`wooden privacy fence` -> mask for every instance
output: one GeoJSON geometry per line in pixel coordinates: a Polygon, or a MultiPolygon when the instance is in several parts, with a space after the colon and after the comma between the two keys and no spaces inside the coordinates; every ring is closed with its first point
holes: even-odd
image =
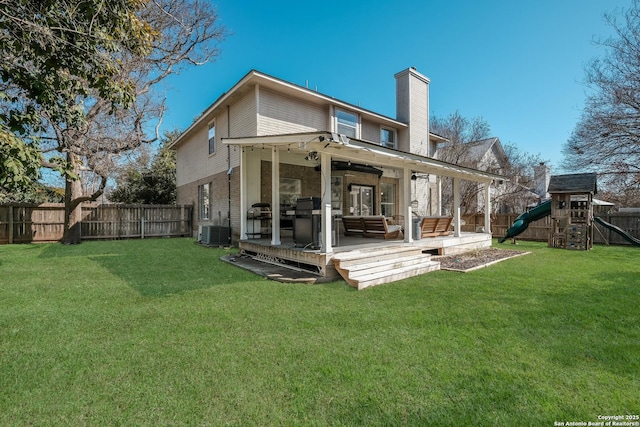
{"type": "MultiPolygon", "coordinates": [[[[609,223],[617,226],[634,237],[640,238],[640,214],[633,212],[629,213],[625,212],[615,212],[617,213],[598,214],[594,215],[609,223]]],[[[548,216],[537,221],[530,223],[527,229],[521,234],[516,239],[538,241],[548,241],[548,237],[551,230],[551,218],[548,216]]],[[[595,224],[596,229],[593,234],[594,239],[594,243],[602,244],[629,245],[629,242],[616,233],[597,224],[595,224]]],[[[492,236],[498,238],[504,236],[507,230],[513,223],[519,214],[498,214],[491,217],[492,236]]],[[[484,214],[478,214],[463,217],[465,224],[461,227],[462,231],[478,231],[484,227],[484,214]]]]}
{"type": "MultiPolygon", "coordinates": [[[[192,236],[192,205],[143,205],[85,204],[82,208],[81,235],[83,240],[96,239],[119,239],[134,238],[192,236]]],[[[48,204],[0,204],[0,244],[56,242],[62,239],[64,222],[64,204],[48,204]]]]}

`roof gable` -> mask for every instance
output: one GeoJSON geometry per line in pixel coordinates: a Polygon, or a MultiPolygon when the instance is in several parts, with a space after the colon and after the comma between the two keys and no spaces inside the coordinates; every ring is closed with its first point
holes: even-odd
{"type": "Polygon", "coordinates": [[[482,140],[474,141],[462,144],[445,144],[439,147],[437,152],[440,158],[446,158],[457,153],[453,150],[458,150],[462,158],[457,160],[463,163],[475,167],[481,168],[481,165],[492,157],[496,159],[501,167],[505,166],[508,160],[506,154],[498,137],[493,137],[482,140]],[[490,152],[494,156],[489,156],[490,152]]]}

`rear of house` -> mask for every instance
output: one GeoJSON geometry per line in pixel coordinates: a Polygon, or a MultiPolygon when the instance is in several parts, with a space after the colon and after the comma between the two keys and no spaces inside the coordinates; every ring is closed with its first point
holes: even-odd
{"type": "MultiPolygon", "coordinates": [[[[408,69],[396,74],[398,119],[393,119],[256,71],[251,71],[232,88],[212,104],[176,142],[172,147],[177,150],[177,169],[178,203],[194,204],[194,230],[203,225],[222,225],[231,227],[233,243],[240,239],[240,226],[245,212],[240,211],[240,148],[221,144],[222,138],[234,138],[326,132],[335,133],[385,147],[432,157],[443,139],[428,132],[429,111],[428,106],[429,80],[414,69],[408,69]]],[[[398,173],[384,168],[374,172],[344,168],[344,172],[336,172],[333,204],[345,214],[383,214],[391,217],[399,215],[398,173]]],[[[318,174],[309,172],[315,165],[293,159],[283,163],[280,169],[283,208],[295,204],[296,198],[317,196],[320,185],[318,174]]],[[[248,161],[252,185],[248,187],[250,204],[270,202],[270,184],[266,178],[271,172],[269,152],[262,156],[252,156],[248,161]]],[[[440,198],[436,177],[423,175],[414,181],[412,199],[414,210],[424,215],[440,213],[440,198]]],[[[264,146],[255,145],[248,150],[265,150],[264,146]]],[[[363,166],[367,167],[367,158],[362,158],[363,166]]]]}

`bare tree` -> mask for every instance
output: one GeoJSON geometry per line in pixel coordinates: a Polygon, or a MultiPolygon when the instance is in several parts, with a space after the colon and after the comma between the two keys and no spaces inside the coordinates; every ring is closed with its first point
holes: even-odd
{"type": "Polygon", "coordinates": [[[474,160],[469,157],[471,156],[469,142],[478,141],[488,138],[490,135],[490,125],[481,117],[477,117],[470,119],[462,116],[458,110],[443,119],[436,116],[430,117],[430,131],[448,139],[445,150],[440,151],[440,159],[449,162],[459,164],[465,164],[474,160]]]}
{"type": "Polygon", "coordinates": [[[604,188],[599,188],[599,192],[598,197],[613,203],[617,206],[622,207],[635,207],[640,206],[640,187],[637,182],[637,177],[632,175],[628,175],[624,176],[619,176],[619,179],[608,180],[607,179],[602,187],[599,182],[598,186],[604,188]]]}
{"type": "MultiPolygon", "coordinates": [[[[456,112],[444,119],[431,118],[432,131],[450,140],[438,149],[437,155],[440,160],[485,171],[507,177],[507,181],[495,182],[492,202],[493,212],[521,212],[530,204],[536,202],[533,166],[543,162],[540,156],[523,152],[514,144],[502,145],[498,138],[489,138],[490,126],[481,116],[470,120],[456,112]]],[[[483,186],[471,181],[461,181],[461,210],[463,214],[474,214],[483,209],[485,205],[483,199],[483,186]]],[[[453,179],[442,179],[443,206],[451,211],[453,203],[453,179]]]]}
{"type": "MultiPolygon", "coordinates": [[[[433,115],[430,119],[430,131],[444,137],[450,141],[438,147],[436,157],[440,160],[455,164],[477,168],[479,159],[473,149],[476,145],[471,143],[489,138],[490,126],[482,117],[477,117],[470,120],[457,111],[442,119],[433,115]]],[[[463,181],[461,185],[461,208],[463,214],[475,212],[477,196],[479,191],[476,183],[463,181]]],[[[442,193],[442,205],[445,210],[452,211],[453,201],[453,180],[449,178],[443,178],[441,183],[442,193]]]]}
{"type": "Polygon", "coordinates": [[[120,156],[142,145],[159,139],[158,131],[165,107],[163,100],[154,88],[170,75],[177,73],[186,66],[203,64],[218,56],[218,44],[224,38],[225,30],[219,25],[216,11],[209,2],[202,0],[153,0],[140,10],[140,16],[156,33],[150,55],[138,55],[123,51],[120,56],[121,69],[115,79],[130,82],[136,100],[129,109],[113,108],[113,104],[94,93],[82,106],[86,119],[81,126],[71,127],[50,117],[49,124],[53,134],[47,137],[46,153],[63,154],[69,173],[66,178],[65,193],[65,231],[63,242],[68,244],[79,243],[80,237],[81,203],[95,200],[103,194],[110,174],[115,168],[115,163],[120,156]],[[81,170],[89,170],[99,178],[99,185],[89,194],[84,193],[79,178],[81,170]]]}
{"type": "Polygon", "coordinates": [[[527,210],[528,206],[539,203],[544,195],[536,194],[536,185],[534,167],[548,162],[548,160],[543,159],[540,154],[533,154],[522,151],[514,144],[508,143],[503,146],[506,159],[504,166],[497,172],[509,178],[509,180],[502,183],[496,183],[497,190],[494,202],[494,209],[500,213],[521,213],[527,210]]]}
{"type": "Polygon", "coordinates": [[[614,36],[596,43],[606,48],[606,54],[589,62],[585,67],[586,83],[590,90],[581,116],[572,134],[563,149],[565,156],[563,165],[567,170],[597,172],[601,178],[603,186],[610,184],[614,187],[622,180],[628,185],[640,190],[640,4],[639,0],[634,0],[628,9],[604,15],[605,19],[615,32],[614,36]]]}

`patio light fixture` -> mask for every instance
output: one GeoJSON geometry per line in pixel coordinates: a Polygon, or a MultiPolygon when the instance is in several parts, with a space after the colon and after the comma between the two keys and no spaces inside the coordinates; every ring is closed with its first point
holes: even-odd
{"type": "Polygon", "coordinates": [[[318,155],[317,151],[310,151],[304,159],[307,161],[318,161],[319,158],[318,155]]]}
{"type": "Polygon", "coordinates": [[[346,135],[342,134],[335,133],[331,133],[331,137],[328,138],[324,136],[319,136],[318,138],[320,142],[326,141],[331,142],[333,142],[344,145],[349,143],[349,139],[346,135]]]}

